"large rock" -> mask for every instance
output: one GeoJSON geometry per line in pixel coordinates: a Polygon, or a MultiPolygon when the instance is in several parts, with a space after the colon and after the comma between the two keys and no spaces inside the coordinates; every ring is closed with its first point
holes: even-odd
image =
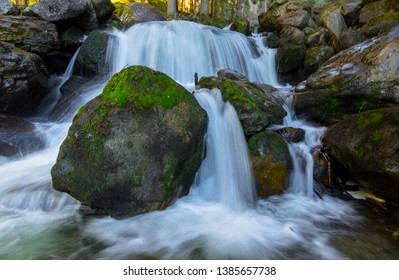
{"type": "Polygon", "coordinates": [[[0,14],[6,15],[9,14],[15,14],[19,11],[18,10],[14,4],[9,0],[0,0],[0,14]]]}
{"type": "Polygon", "coordinates": [[[78,55],[75,62],[74,71],[75,75],[91,78],[96,76],[100,76],[108,74],[110,70],[110,66],[106,58],[108,43],[111,36],[106,32],[97,30],[90,33],[88,37],[84,42],[81,47],[78,55]]]}
{"type": "Polygon", "coordinates": [[[86,35],[85,36],[85,32],[81,29],[75,26],[72,26],[67,29],[61,34],[60,39],[61,48],[65,51],[73,55],[82,44],[86,35]]]}
{"type": "Polygon", "coordinates": [[[278,72],[281,73],[285,73],[302,68],[304,61],[306,53],[306,48],[305,43],[299,44],[288,43],[280,46],[277,52],[278,72]]]}
{"type": "Polygon", "coordinates": [[[41,0],[29,7],[24,10],[24,14],[31,15],[35,15],[47,21],[52,22],[58,23],[59,22],[72,21],[76,20],[79,16],[83,15],[86,10],[88,6],[88,0],[73,0],[63,1],[45,0],[41,0]]]}
{"type": "Polygon", "coordinates": [[[351,113],[390,106],[392,104],[399,104],[399,51],[399,26],[388,33],[372,39],[343,51],[334,56],[329,60],[303,83],[296,87],[296,110],[300,113],[305,112],[310,116],[319,121],[330,122],[335,118],[339,119],[343,118],[342,114],[351,113]]]}
{"type": "Polygon", "coordinates": [[[336,50],[340,50],[339,43],[339,38],[342,33],[348,28],[343,15],[341,13],[341,5],[340,1],[338,1],[331,5],[327,5],[320,14],[320,20],[324,27],[326,27],[332,40],[333,45],[336,50]]]}
{"type": "Polygon", "coordinates": [[[164,15],[159,12],[156,8],[148,4],[135,2],[125,8],[120,18],[123,23],[128,26],[130,26],[136,23],[155,21],[165,21],[166,19],[164,15]]]}
{"type": "Polygon", "coordinates": [[[260,198],[266,198],[271,195],[281,194],[288,188],[292,167],[291,158],[287,144],[279,134],[269,131],[264,131],[250,138],[248,144],[253,171],[257,188],[257,193],[260,198]]]}
{"type": "Polygon", "coordinates": [[[29,122],[19,118],[12,116],[0,115],[0,156],[4,156],[8,157],[15,156],[19,156],[29,152],[31,152],[43,147],[44,144],[35,132],[34,130],[35,128],[33,124],[29,122]]]}
{"type": "Polygon", "coordinates": [[[202,77],[199,82],[200,87],[212,89],[213,88],[220,88],[224,101],[229,101],[235,108],[242,125],[245,135],[249,136],[264,130],[269,124],[281,123],[283,118],[286,114],[281,105],[273,95],[277,90],[273,87],[264,85],[264,86],[249,82],[245,77],[233,71],[227,70],[220,70],[218,73],[218,78],[214,77],[202,77]]]}
{"type": "Polygon", "coordinates": [[[49,22],[37,19],[37,18],[21,16],[0,16],[0,37],[1,41],[12,43],[19,48],[26,50],[26,51],[36,53],[40,55],[57,55],[59,51],[60,47],[56,25],[49,22]]]}
{"type": "Polygon", "coordinates": [[[399,107],[391,107],[361,113],[350,116],[346,119],[329,128],[324,140],[328,147],[331,155],[335,158],[360,182],[362,186],[378,196],[397,203],[399,203],[399,107]]]}
{"type": "Polygon", "coordinates": [[[0,113],[11,114],[22,114],[26,115],[34,112],[44,96],[48,91],[48,74],[43,62],[37,54],[30,53],[6,43],[0,42],[0,113]]]}
{"type": "Polygon", "coordinates": [[[65,25],[68,26],[73,23],[86,30],[92,30],[98,27],[98,23],[95,9],[91,0],[73,0],[63,1],[45,0],[41,0],[33,5],[25,9],[23,12],[24,15],[36,16],[50,22],[52,22],[63,28],[65,25]]]}
{"type": "Polygon", "coordinates": [[[125,69],[113,76],[108,82],[101,95],[91,101],[82,108],[75,117],[67,138],[61,146],[57,161],[52,170],[53,185],[55,189],[67,192],[90,207],[103,209],[115,217],[125,217],[141,214],[152,210],[163,209],[188,192],[201,161],[202,143],[206,128],[206,114],[198,104],[193,95],[166,75],[142,66],[134,66],[125,69]]]}
{"type": "Polygon", "coordinates": [[[110,18],[112,15],[115,9],[115,7],[111,1],[109,0],[90,0],[93,5],[93,7],[95,11],[98,22],[103,22],[110,18]]]}

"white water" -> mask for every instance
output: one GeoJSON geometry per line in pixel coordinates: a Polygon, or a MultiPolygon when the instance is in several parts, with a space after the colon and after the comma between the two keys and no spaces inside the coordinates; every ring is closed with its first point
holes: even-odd
{"type": "MultiPolygon", "coordinates": [[[[77,209],[80,204],[67,195],[52,191],[50,170],[55,162],[59,147],[66,136],[71,119],[78,108],[100,93],[104,83],[85,88],[84,95],[71,105],[63,123],[36,122],[37,131],[48,145],[43,150],[23,157],[2,162],[0,168],[0,258],[105,258],[142,258],[148,257],[172,259],[195,258],[238,258],[278,259],[315,258],[347,258],[332,245],[331,240],[343,233],[358,220],[353,209],[348,203],[327,197],[322,200],[309,199],[307,190],[304,194],[295,191],[263,201],[257,201],[244,137],[233,107],[223,102],[217,92],[200,91],[196,93],[196,97],[209,115],[210,120],[207,138],[207,153],[190,194],[165,210],[119,221],[111,218],[82,218],[77,209]]],[[[165,72],[181,82],[192,82],[195,71],[201,75],[215,75],[221,68],[231,68],[247,76],[251,80],[277,85],[273,53],[260,44],[261,40],[249,39],[236,33],[184,22],[138,24],[123,33],[115,31],[116,39],[111,42],[108,60],[113,62],[112,71],[116,72],[127,65],[143,64],[165,72]]],[[[305,184],[292,180],[292,190],[305,184]]]]}
{"type": "Polygon", "coordinates": [[[278,86],[275,64],[275,50],[268,49],[261,42],[261,38],[249,38],[239,33],[183,21],[171,21],[169,22],[154,22],[135,25],[125,32],[115,30],[112,34],[116,37],[110,44],[113,51],[110,55],[112,59],[112,72],[117,72],[128,65],[144,65],[163,72],[183,84],[194,82],[194,73],[198,73],[198,77],[207,76],[215,76],[220,69],[229,69],[234,70],[244,75],[251,81],[256,81],[278,86]],[[180,34],[185,34],[183,38],[180,34]]]}

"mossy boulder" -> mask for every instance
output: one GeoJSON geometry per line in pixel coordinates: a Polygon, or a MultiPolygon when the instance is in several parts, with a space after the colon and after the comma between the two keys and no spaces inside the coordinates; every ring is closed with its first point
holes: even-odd
{"type": "Polygon", "coordinates": [[[111,1],[109,0],[90,0],[93,6],[96,16],[98,22],[100,23],[104,22],[111,17],[115,9],[115,7],[111,1]]]}
{"type": "Polygon", "coordinates": [[[279,73],[285,73],[296,70],[302,68],[304,60],[306,53],[306,48],[305,44],[298,44],[288,43],[280,46],[277,52],[278,70],[279,73]]]}
{"type": "Polygon", "coordinates": [[[236,72],[229,70],[220,70],[218,73],[218,77],[202,77],[199,82],[199,86],[203,88],[217,88],[221,90],[224,101],[228,101],[235,107],[243,128],[245,135],[249,136],[264,130],[269,124],[277,123],[281,123],[283,118],[286,114],[277,98],[272,94],[277,92],[277,90],[271,86],[255,84],[250,82],[243,76],[236,72]]]}
{"type": "Polygon", "coordinates": [[[19,16],[6,16],[0,15],[0,39],[1,41],[10,43],[23,50],[41,55],[53,56],[59,54],[60,45],[56,25],[46,21],[31,17],[19,16]]]}
{"type": "Polygon", "coordinates": [[[34,113],[45,95],[49,91],[48,78],[48,72],[43,61],[38,55],[34,54],[0,41],[0,113],[18,115],[30,115],[34,113]]]}
{"type": "Polygon", "coordinates": [[[373,110],[352,115],[328,129],[324,139],[331,155],[341,164],[360,182],[362,186],[378,196],[390,201],[399,203],[399,107],[392,107],[373,110]]]}
{"type": "Polygon", "coordinates": [[[292,168],[291,158],[287,144],[283,138],[277,133],[269,131],[264,131],[250,138],[248,144],[258,195],[261,198],[266,198],[272,195],[282,194],[288,187],[292,168]]]}
{"type": "Polygon", "coordinates": [[[296,112],[301,113],[306,112],[308,116],[318,121],[326,123],[331,123],[344,118],[345,114],[353,113],[390,106],[394,104],[399,104],[399,51],[399,26],[389,32],[342,51],[331,58],[306,80],[295,88],[296,108],[296,112]]]}
{"type": "Polygon", "coordinates": [[[97,76],[103,76],[110,73],[110,66],[106,58],[108,43],[111,37],[107,32],[97,30],[90,33],[88,37],[84,42],[81,47],[75,63],[74,70],[74,74],[80,76],[90,78],[97,76]]]}
{"type": "Polygon", "coordinates": [[[94,99],[80,109],[75,117],[67,137],[60,149],[57,161],[52,170],[53,185],[55,189],[69,193],[86,205],[104,210],[113,217],[124,217],[138,215],[149,211],[162,209],[173,203],[177,198],[187,194],[201,161],[202,142],[206,129],[207,120],[206,115],[192,94],[164,74],[142,66],[132,66],[125,69],[111,77],[100,96],[94,99]]]}

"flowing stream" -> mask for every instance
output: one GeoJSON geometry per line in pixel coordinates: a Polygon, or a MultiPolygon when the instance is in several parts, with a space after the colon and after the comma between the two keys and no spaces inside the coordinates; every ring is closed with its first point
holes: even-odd
{"type": "MultiPolygon", "coordinates": [[[[140,259],[144,258],[183,259],[334,259],[384,257],[381,252],[368,256],[366,252],[370,246],[385,246],[384,253],[391,245],[387,238],[379,233],[370,238],[365,237],[363,232],[370,223],[360,214],[359,205],[325,195],[322,200],[313,195],[312,159],[309,152],[312,147],[320,145],[323,129],[312,127],[294,117],[291,109],[282,126],[293,126],[305,129],[306,135],[304,142],[291,145],[294,167],[290,187],[286,194],[271,197],[266,200],[257,200],[245,138],[233,105],[223,102],[219,90],[200,90],[195,93],[198,102],[208,113],[209,121],[206,139],[207,152],[189,194],[165,210],[121,220],[93,214],[68,195],[52,190],[50,171],[55,162],[60,145],[65,138],[73,116],[78,108],[102,92],[105,82],[97,81],[80,90],[83,94],[65,110],[65,116],[55,122],[46,119],[50,108],[44,108],[39,117],[33,120],[37,133],[45,143],[44,149],[19,157],[1,159],[0,167],[0,259],[140,259]],[[349,250],[347,244],[352,244],[362,236],[366,244],[358,244],[355,251],[349,250]],[[299,164],[299,158],[306,159],[304,164],[299,164]]],[[[275,62],[275,52],[264,47],[261,37],[249,38],[237,33],[187,22],[175,21],[171,22],[138,24],[123,32],[115,31],[109,45],[108,58],[112,75],[127,65],[145,65],[164,72],[183,84],[193,83],[194,72],[201,76],[215,75],[218,70],[228,68],[240,72],[251,80],[278,86],[275,62]]],[[[59,87],[71,74],[67,72],[54,88],[59,92],[59,87]]],[[[51,107],[53,102],[48,101],[46,106],[51,107]]],[[[72,60],[69,70],[74,66],[72,60]]]]}

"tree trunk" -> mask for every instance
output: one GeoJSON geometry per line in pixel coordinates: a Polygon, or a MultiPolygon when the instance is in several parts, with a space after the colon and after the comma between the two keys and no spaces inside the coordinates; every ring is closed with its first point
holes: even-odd
{"type": "Polygon", "coordinates": [[[208,17],[209,15],[209,0],[202,0],[200,10],[200,14],[204,15],[208,17]]]}
{"type": "Polygon", "coordinates": [[[224,11],[225,7],[225,0],[220,0],[221,9],[220,16],[220,17],[224,19],[225,17],[225,9],[224,11]]]}
{"type": "Polygon", "coordinates": [[[243,11],[244,5],[243,1],[245,0],[237,0],[236,9],[236,14],[238,18],[242,19],[243,17],[243,11]]]}
{"type": "Polygon", "coordinates": [[[168,18],[170,16],[175,16],[175,15],[177,11],[177,0],[168,0],[167,10],[167,14],[168,18]]]}

